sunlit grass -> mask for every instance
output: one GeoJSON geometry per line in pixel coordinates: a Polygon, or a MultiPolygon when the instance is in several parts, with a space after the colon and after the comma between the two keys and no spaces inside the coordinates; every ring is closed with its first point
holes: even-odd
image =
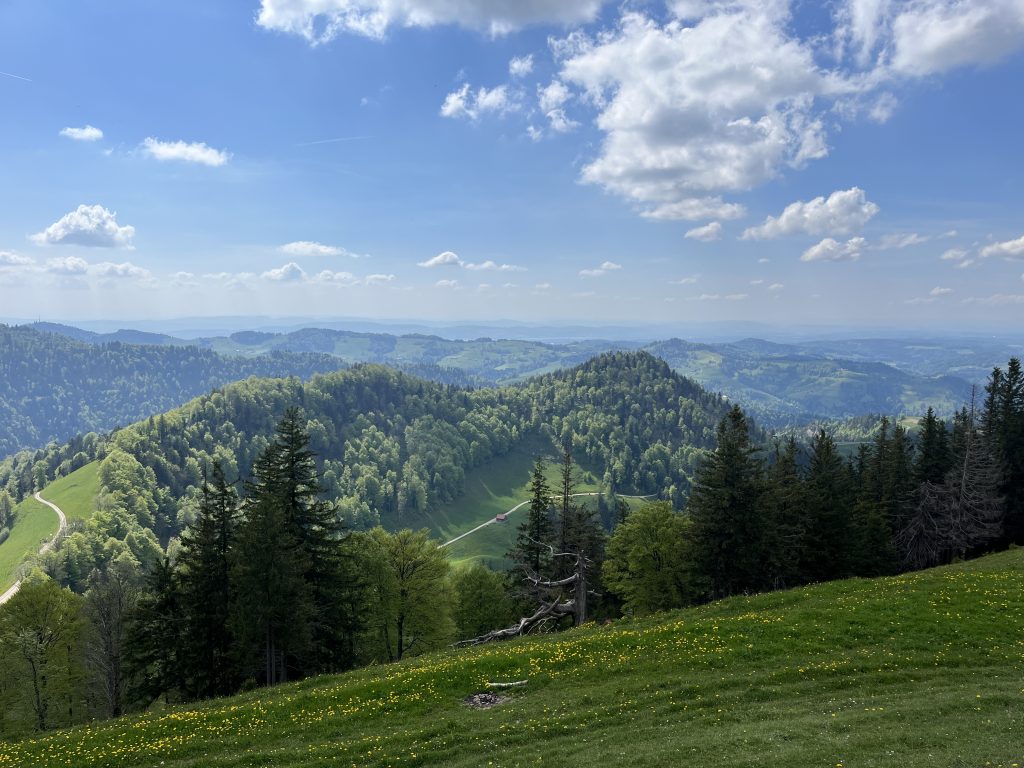
{"type": "Polygon", "coordinates": [[[0,592],[5,591],[17,581],[17,570],[26,557],[38,551],[42,544],[57,532],[60,520],[51,509],[29,497],[15,507],[16,518],[8,539],[0,545],[0,592]]]}
{"type": "Polygon", "coordinates": [[[967,564],[889,579],[848,581],[729,601],[655,617],[430,656],[191,707],[175,708],[0,746],[0,766],[434,766],[618,765],[775,766],[1012,766],[1021,762],[1024,742],[1024,551],[1014,551],[967,564]],[[530,680],[509,703],[487,711],[466,710],[460,700],[492,680],[530,680]]]}
{"type": "Polygon", "coordinates": [[[56,480],[48,485],[42,492],[43,497],[60,507],[70,522],[74,520],[87,520],[95,510],[94,503],[100,488],[99,472],[99,461],[86,465],[65,477],[56,480]]]}

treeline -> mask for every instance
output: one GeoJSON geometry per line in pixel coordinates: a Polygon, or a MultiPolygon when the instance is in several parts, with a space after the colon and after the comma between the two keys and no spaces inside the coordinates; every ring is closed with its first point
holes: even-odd
{"type": "Polygon", "coordinates": [[[80,595],[38,570],[0,612],[0,734],[44,730],[148,708],[155,703],[197,700],[375,662],[394,661],[441,647],[484,626],[509,621],[514,611],[503,577],[480,566],[453,574],[443,550],[422,530],[347,532],[325,499],[316,462],[298,410],[288,408],[246,482],[232,484],[218,464],[203,482],[196,518],[172,553],[143,567],[128,557],[117,557],[83,577],[80,595]]]}
{"type": "Polygon", "coordinates": [[[95,345],[25,327],[0,326],[0,457],[28,448],[40,448],[53,441],[63,441],[76,434],[105,431],[172,408],[215,387],[252,376],[265,377],[297,376],[304,379],[344,367],[337,358],[324,354],[277,352],[257,357],[228,357],[192,346],[131,345],[118,342],[95,345]]]}

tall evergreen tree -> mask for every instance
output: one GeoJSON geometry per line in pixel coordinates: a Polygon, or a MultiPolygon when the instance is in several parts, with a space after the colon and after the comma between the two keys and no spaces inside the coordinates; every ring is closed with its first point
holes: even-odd
{"type": "Polygon", "coordinates": [[[850,509],[852,505],[852,484],[850,475],[832,437],[821,429],[812,441],[810,463],[806,480],[807,539],[801,571],[807,581],[823,581],[846,576],[851,573],[850,536],[851,532],[850,509]]]}
{"type": "Polygon", "coordinates": [[[172,563],[165,556],[146,576],[144,593],[138,601],[127,631],[125,664],[130,681],[129,696],[144,707],[163,697],[166,702],[179,701],[185,688],[180,659],[182,616],[179,588],[172,563]]]}
{"type": "Polygon", "coordinates": [[[230,553],[234,540],[238,503],[234,489],[227,481],[220,464],[214,464],[211,484],[204,481],[197,518],[191,529],[182,537],[178,566],[185,630],[182,635],[181,660],[189,696],[201,698],[226,695],[234,691],[238,683],[232,651],[233,639],[229,626],[233,587],[230,576],[230,553]]]}
{"type": "Polygon", "coordinates": [[[555,539],[554,525],[551,518],[552,504],[552,493],[545,476],[545,468],[543,460],[538,457],[532,473],[530,487],[530,501],[527,519],[519,526],[515,544],[507,556],[521,568],[541,576],[550,576],[551,558],[551,546],[555,539]]]}
{"type": "Polygon", "coordinates": [[[801,563],[804,559],[807,533],[806,506],[806,494],[798,460],[798,450],[795,439],[791,437],[783,446],[776,444],[772,463],[767,470],[762,502],[764,525],[765,572],[763,583],[765,587],[775,589],[790,587],[801,582],[801,563]]]}
{"type": "Polygon", "coordinates": [[[688,508],[693,524],[693,547],[696,573],[705,583],[710,597],[717,598],[752,590],[760,586],[763,576],[764,525],[759,510],[761,465],[751,444],[747,420],[740,408],[735,405],[718,426],[718,448],[705,459],[698,472],[688,508]]]}
{"type": "Polygon", "coordinates": [[[914,471],[914,479],[918,485],[928,482],[937,483],[942,481],[952,464],[952,456],[950,451],[948,431],[944,422],[937,418],[933,408],[929,407],[925,416],[919,421],[919,434],[914,471]]]}

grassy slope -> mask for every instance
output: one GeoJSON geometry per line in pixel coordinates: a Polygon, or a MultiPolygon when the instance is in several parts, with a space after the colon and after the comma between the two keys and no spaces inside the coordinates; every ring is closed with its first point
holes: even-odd
{"type": "Polygon", "coordinates": [[[48,485],[42,492],[43,497],[52,502],[62,509],[69,521],[89,519],[94,510],[94,502],[99,490],[100,484],[98,472],[99,462],[93,462],[84,466],[67,476],[59,479],[48,485]]]}
{"type": "Polygon", "coordinates": [[[4,591],[16,582],[16,572],[18,567],[26,557],[36,552],[45,541],[57,532],[59,524],[58,516],[47,507],[29,496],[14,509],[17,517],[8,539],[0,545],[0,592],[4,591]]]}
{"type": "Polygon", "coordinates": [[[1019,764],[1024,747],[1024,550],[1016,550],[969,563],[890,579],[848,581],[729,601],[649,618],[431,656],[193,706],[155,712],[0,746],[0,766],[240,766],[567,765],[822,766],[1004,766],[1019,764]],[[482,689],[486,680],[530,680],[511,702],[489,711],[468,711],[459,700],[482,689]]]}

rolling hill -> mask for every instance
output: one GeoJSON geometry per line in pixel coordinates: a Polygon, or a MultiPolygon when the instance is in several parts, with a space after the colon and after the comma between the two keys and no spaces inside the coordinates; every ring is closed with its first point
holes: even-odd
{"type": "Polygon", "coordinates": [[[231,766],[462,766],[595,765],[836,766],[995,766],[1013,768],[1021,763],[1024,723],[1024,603],[1024,550],[1015,550],[970,562],[893,578],[843,581],[750,597],[738,597],[696,608],[465,650],[455,650],[190,706],[174,707],[0,745],[0,766],[97,768],[231,766]],[[485,711],[467,707],[463,700],[486,689],[487,682],[528,681],[499,705],[485,711]]]}

